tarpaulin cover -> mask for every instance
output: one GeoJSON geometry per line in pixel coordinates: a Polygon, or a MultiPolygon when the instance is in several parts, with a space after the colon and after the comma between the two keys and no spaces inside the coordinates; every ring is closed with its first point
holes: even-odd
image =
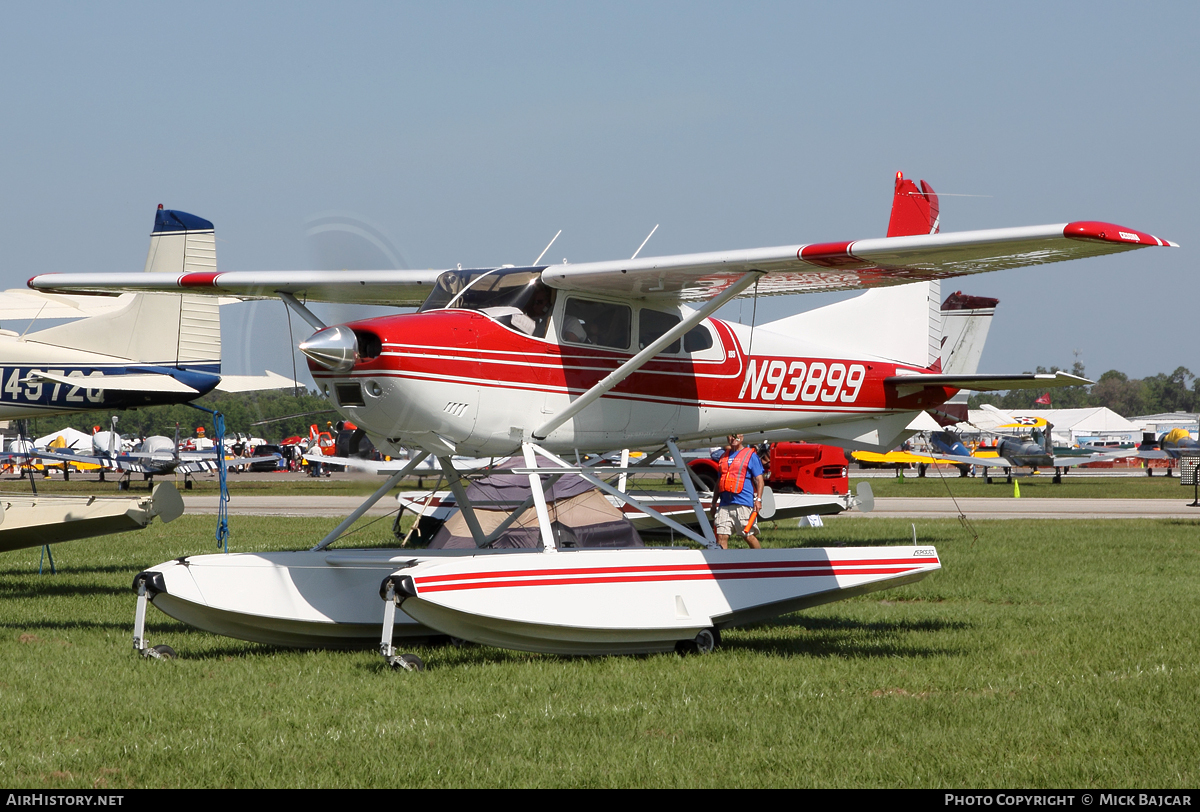
{"type": "MultiPolygon", "coordinates": [[[[592,485],[577,475],[565,474],[545,494],[556,546],[563,548],[584,547],[640,547],[644,545],[634,526],[592,485]]],[[[484,534],[489,536],[530,494],[529,476],[524,474],[494,473],[473,482],[467,489],[468,500],[475,506],[475,513],[484,534]]],[[[495,548],[535,548],[542,546],[536,509],[530,506],[488,547],[495,548]]],[[[476,546],[461,511],[448,518],[429,545],[431,549],[472,548],[476,546]]],[[[524,467],[524,461],[514,457],[497,467],[503,468],[524,467]]],[[[549,483],[550,473],[541,476],[543,484],[549,483]]]]}

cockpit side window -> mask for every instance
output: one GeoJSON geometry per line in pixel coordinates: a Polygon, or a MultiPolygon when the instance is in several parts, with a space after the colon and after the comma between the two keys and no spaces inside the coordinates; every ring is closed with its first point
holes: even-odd
{"type": "Polygon", "coordinates": [[[563,322],[559,330],[560,336],[565,343],[593,345],[617,349],[628,349],[630,342],[632,311],[629,306],[574,298],[569,298],[565,307],[563,322]]]}
{"type": "Polygon", "coordinates": [[[516,291],[503,295],[499,295],[484,302],[485,306],[478,308],[481,312],[507,327],[537,338],[545,338],[556,298],[556,292],[535,276],[532,280],[516,291]]]}

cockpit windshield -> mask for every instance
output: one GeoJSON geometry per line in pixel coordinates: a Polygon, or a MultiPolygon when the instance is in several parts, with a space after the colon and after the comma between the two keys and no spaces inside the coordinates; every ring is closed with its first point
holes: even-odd
{"type": "Polygon", "coordinates": [[[489,270],[462,270],[448,271],[440,275],[433,290],[418,312],[452,308],[458,308],[479,311],[510,327],[537,337],[545,337],[550,314],[553,308],[555,292],[541,281],[541,269],[500,269],[489,270]]]}
{"type": "Polygon", "coordinates": [[[424,312],[446,308],[452,300],[474,281],[487,274],[492,273],[491,270],[461,270],[447,271],[439,275],[432,291],[423,304],[418,308],[418,312],[424,312]]]}

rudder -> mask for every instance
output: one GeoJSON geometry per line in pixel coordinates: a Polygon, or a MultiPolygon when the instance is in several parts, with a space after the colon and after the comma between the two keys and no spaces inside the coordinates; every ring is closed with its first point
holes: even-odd
{"type": "MultiPolygon", "coordinates": [[[[83,319],[28,335],[26,341],[83,350],[153,365],[203,367],[205,372],[219,374],[221,353],[219,303],[213,298],[188,294],[139,294],[125,307],[113,313],[83,319]]],[[[145,267],[146,272],[191,273],[216,273],[215,229],[211,222],[191,214],[164,209],[159,205],[145,267]]]]}

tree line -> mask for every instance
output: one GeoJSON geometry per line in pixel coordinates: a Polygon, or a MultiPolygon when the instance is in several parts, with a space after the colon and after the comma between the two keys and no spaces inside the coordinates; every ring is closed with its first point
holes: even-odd
{"type": "MultiPolygon", "coordinates": [[[[1048,390],[1052,405],[1034,404],[1047,390],[1012,390],[1006,393],[980,393],[969,398],[969,408],[976,409],[985,403],[1009,410],[1040,408],[1073,408],[1106,407],[1125,417],[1180,411],[1189,412],[1200,411],[1200,378],[1196,378],[1187,368],[1181,366],[1171,373],[1161,373],[1141,379],[1131,379],[1124,373],[1114,369],[1104,372],[1093,385],[1068,387],[1048,390]]],[[[1086,378],[1083,364],[1077,361],[1070,370],[1062,370],[1086,378]]],[[[1036,373],[1059,372],[1061,367],[1053,366],[1049,369],[1038,366],[1036,373]]]]}
{"type": "MultiPolygon", "coordinates": [[[[236,393],[213,392],[196,400],[195,404],[223,413],[227,436],[239,433],[275,442],[294,435],[307,436],[311,424],[316,423],[324,431],[327,423],[335,423],[341,419],[324,396],[305,392],[294,395],[291,389],[236,393]]],[[[13,423],[7,434],[11,436],[18,433],[18,422],[24,422],[23,433],[29,437],[40,437],[70,427],[89,433],[98,425],[102,430],[110,429],[112,416],[118,416],[117,430],[121,435],[143,437],[157,435],[173,437],[178,422],[181,437],[193,436],[197,427],[203,426],[207,435],[214,436],[213,418],[209,413],[183,404],[116,411],[110,410],[40,417],[13,423]]]]}

